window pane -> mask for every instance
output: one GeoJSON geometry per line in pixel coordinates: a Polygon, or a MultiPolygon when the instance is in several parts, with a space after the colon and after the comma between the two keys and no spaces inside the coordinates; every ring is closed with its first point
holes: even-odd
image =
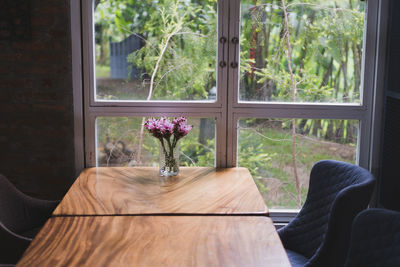
{"type": "MultiPolygon", "coordinates": [[[[96,136],[97,166],[158,166],[159,158],[159,149],[158,140],[145,130],[141,136],[141,127],[143,118],[139,117],[98,117],[96,121],[96,136]],[[141,146],[139,146],[140,136],[143,137],[141,146]]],[[[215,166],[215,134],[216,120],[213,118],[188,118],[188,123],[194,126],[188,135],[179,140],[180,152],[180,166],[215,166]]]]}
{"type": "Polygon", "coordinates": [[[238,123],[238,165],[249,169],[269,208],[286,208],[291,209],[300,208],[304,203],[307,193],[311,168],[318,160],[331,159],[355,163],[359,121],[352,120],[299,119],[295,119],[296,127],[296,167],[301,189],[301,204],[299,205],[293,161],[292,138],[292,119],[240,119],[238,123]]]}
{"type": "Polygon", "coordinates": [[[365,2],[359,1],[315,0],[305,1],[295,0],[286,2],[288,14],[288,24],[290,35],[290,44],[292,60],[291,64],[294,80],[298,93],[294,93],[288,62],[285,16],[280,1],[262,0],[258,1],[248,0],[241,0],[240,71],[239,101],[284,102],[360,103],[361,67],[362,63],[365,2]]]}
{"type": "Polygon", "coordinates": [[[96,99],[101,101],[132,100],[214,100],[216,96],[217,26],[217,2],[212,0],[196,1],[167,0],[159,1],[154,0],[142,1],[122,0],[118,1],[96,1],[94,14],[95,32],[95,70],[96,84],[95,89],[96,99]]]}

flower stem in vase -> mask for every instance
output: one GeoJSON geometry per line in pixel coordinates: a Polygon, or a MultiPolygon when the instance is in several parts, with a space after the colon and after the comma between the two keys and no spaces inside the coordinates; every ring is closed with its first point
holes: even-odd
{"type": "Polygon", "coordinates": [[[160,175],[163,176],[173,176],[178,175],[179,171],[179,148],[177,145],[174,149],[172,146],[163,146],[161,141],[160,156],[160,175]]]}

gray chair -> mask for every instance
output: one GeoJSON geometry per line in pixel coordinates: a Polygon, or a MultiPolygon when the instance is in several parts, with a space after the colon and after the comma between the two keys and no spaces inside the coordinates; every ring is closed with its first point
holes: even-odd
{"type": "Polygon", "coordinates": [[[362,210],[366,208],[370,200],[374,186],[375,180],[371,173],[360,167],[347,163],[329,160],[317,162],[313,167],[310,176],[309,191],[304,205],[298,214],[289,224],[278,231],[280,237],[288,255],[289,259],[293,266],[321,266],[325,267],[334,266],[343,266],[345,262],[349,245],[349,238],[354,217],[362,210]]]}
{"type": "Polygon", "coordinates": [[[400,266],[400,212],[382,209],[368,209],[358,214],[354,221],[351,235],[350,248],[345,267],[356,267],[360,266],[371,267],[395,267],[400,266]]]}
{"type": "Polygon", "coordinates": [[[40,200],[26,195],[21,192],[4,176],[0,174],[0,260],[0,264],[15,264],[19,259],[37,233],[51,214],[59,202],[59,201],[40,200]]]}

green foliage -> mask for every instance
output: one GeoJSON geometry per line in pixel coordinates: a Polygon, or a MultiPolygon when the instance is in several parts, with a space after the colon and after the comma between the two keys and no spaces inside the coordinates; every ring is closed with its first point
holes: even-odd
{"type": "Polygon", "coordinates": [[[208,98],[208,92],[216,83],[216,70],[215,66],[216,56],[216,38],[217,14],[214,6],[209,4],[200,5],[189,2],[179,1],[165,1],[156,8],[158,12],[153,14],[145,24],[146,31],[152,34],[147,38],[145,46],[128,57],[128,61],[144,71],[150,77],[154,75],[154,93],[151,99],[177,100],[199,100],[208,98]]]}
{"type": "Polygon", "coordinates": [[[180,160],[180,166],[214,166],[215,154],[215,139],[207,140],[207,145],[202,144],[196,140],[197,136],[194,135],[187,136],[180,141],[180,149],[181,153],[180,160]]]}
{"type": "MultiPolygon", "coordinates": [[[[293,176],[292,163],[292,150],[291,119],[241,119],[239,122],[239,132],[238,165],[248,167],[259,189],[270,208],[297,208],[295,181],[293,176]],[[276,186],[270,187],[271,184],[276,186]]],[[[346,145],[339,144],[332,142],[325,142],[315,134],[311,134],[311,138],[300,134],[296,136],[297,158],[297,165],[302,183],[302,190],[301,195],[303,204],[307,193],[309,175],[312,167],[317,161],[325,159],[332,159],[355,163],[355,144],[351,145],[347,141],[346,145]]],[[[311,120],[322,132],[324,126],[318,123],[321,120],[311,120]]],[[[341,120],[329,120],[324,124],[338,124],[343,123],[341,120]]],[[[300,131],[299,127],[304,121],[297,118],[296,123],[298,133],[300,131]]],[[[344,121],[353,127],[358,124],[356,121],[344,121]]],[[[310,124],[308,119],[305,122],[310,124]]]]}
{"type": "MultiPolygon", "coordinates": [[[[135,152],[133,156],[120,164],[127,166],[128,164],[150,166],[156,166],[158,163],[159,147],[158,140],[145,131],[143,141],[141,163],[136,162],[136,152],[138,151],[140,128],[141,128],[142,118],[132,117],[101,117],[96,119],[97,141],[98,152],[105,153],[104,149],[107,144],[117,144],[121,142],[130,150],[135,152]]],[[[199,119],[189,118],[187,123],[194,125],[194,127],[187,136],[179,140],[180,154],[180,166],[214,166],[215,156],[215,138],[208,139],[205,145],[198,142],[200,131],[199,119]]],[[[108,165],[104,160],[98,163],[101,165],[108,165]]],[[[212,122],[215,119],[206,119],[212,122]]]]}
{"type": "Polygon", "coordinates": [[[140,1],[132,0],[101,0],[95,8],[94,17],[95,24],[100,28],[104,35],[110,38],[115,42],[120,41],[129,36],[133,32],[140,35],[146,36],[145,28],[143,26],[148,19],[149,15],[156,13],[157,1],[147,0],[140,1]]]}
{"type": "MultiPolygon", "coordinates": [[[[289,21],[294,73],[298,91],[295,101],[304,102],[339,102],[350,103],[359,102],[364,21],[364,3],[357,1],[306,1],[293,0],[288,2],[289,21]]],[[[270,101],[292,101],[292,93],[290,77],[288,70],[287,53],[282,10],[278,2],[265,0],[254,5],[254,1],[242,1],[241,48],[241,98],[245,100],[270,101]]]]}

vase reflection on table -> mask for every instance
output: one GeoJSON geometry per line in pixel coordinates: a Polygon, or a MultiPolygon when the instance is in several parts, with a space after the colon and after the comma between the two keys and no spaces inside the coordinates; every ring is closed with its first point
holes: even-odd
{"type": "Polygon", "coordinates": [[[187,120],[183,117],[175,118],[172,121],[164,116],[159,119],[151,118],[145,122],[144,127],[155,137],[159,140],[160,146],[160,176],[174,176],[178,175],[179,171],[179,150],[178,141],[185,136],[186,136],[193,126],[187,124],[187,120]]]}

